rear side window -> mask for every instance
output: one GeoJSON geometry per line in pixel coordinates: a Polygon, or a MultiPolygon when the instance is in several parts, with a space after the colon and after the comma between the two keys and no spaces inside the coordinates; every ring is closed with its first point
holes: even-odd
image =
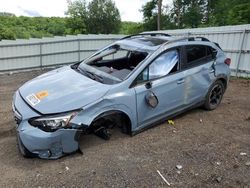
{"type": "Polygon", "coordinates": [[[206,57],[207,53],[206,54],[207,49],[206,46],[198,45],[189,45],[191,46],[186,46],[187,57],[187,61],[188,63],[196,61],[201,59],[205,57],[206,57]]]}
{"type": "Polygon", "coordinates": [[[212,59],[212,52],[211,47],[210,47],[203,45],[187,45],[186,47],[185,45],[186,53],[186,63],[184,64],[184,68],[193,67],[193,66],[205,63],[212,59]]]}

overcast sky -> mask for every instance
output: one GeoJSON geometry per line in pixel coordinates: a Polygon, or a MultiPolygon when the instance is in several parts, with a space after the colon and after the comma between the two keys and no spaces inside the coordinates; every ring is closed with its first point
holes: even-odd
{"type": "MultiPolygon", "coordinates": [[[[22,15],[25,16],[47,16],[45,17],[57,16],[61,17],[65,16],[64,14],[67,9],[67,1],[65,0],[0,0],[0,12],[8,12],[13,13],[18,16],[22,15]]],[[[122,21],[142,21],[142,13],[138,10],[140,10],[143,4],[149,0],[114,0],[116,5],[118,8],[120,12],[122,21]]],[[[164,0],[167,1],[169,0],[164,0]]]]}

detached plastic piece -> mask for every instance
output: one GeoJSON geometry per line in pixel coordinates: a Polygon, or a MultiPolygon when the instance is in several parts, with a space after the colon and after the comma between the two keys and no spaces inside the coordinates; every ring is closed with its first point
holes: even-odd
{"type": "Polygon", "coordinates": [[[172,120],[168,120],[168,124],[170,125],[174,125],[174,121],[172,120]]]}

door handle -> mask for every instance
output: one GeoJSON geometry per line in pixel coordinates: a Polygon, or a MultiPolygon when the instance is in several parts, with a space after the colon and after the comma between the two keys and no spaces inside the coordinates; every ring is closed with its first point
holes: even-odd
{"type": "Polygon", "coordinates": [[[184,83],[185,80],[183,79],[179,79],[177,82],[177,84],[181,84],[184,83]]]}

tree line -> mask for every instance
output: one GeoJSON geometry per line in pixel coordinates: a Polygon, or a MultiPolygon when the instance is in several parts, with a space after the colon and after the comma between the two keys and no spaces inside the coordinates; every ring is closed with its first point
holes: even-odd
{"type": "Polygon", "coordinates": [[[134,22],[122,22],[119,11],[115,4],[112,0],[94,0],[90,1],[82,0],[68,0],[68,8],[66,12],[66,17],[30,17],[20,16],[18,17],[10,13],[0,13],[0,39],[35,38],[70,35],[81,34],[133,34],[148,30],[166,29],[189,28],[216,26],[244,24],[250,23],[250,4],[249,0],[172,0],[172,5],[164,4],[162,0],[151,0],[145,3],[140,10],[143,15],[143,21],[138,23],[134,22]]]}
{"type": "Polygon", "coordinates": [[[145,4],[142,8],[143,15],[144,19],[143,25],[143,29],[148,30],[157,30],[157,19],[158,21],[158,26],[160,25],[162,29],[191,28],[202,27],[219,26],[230,25],[245,24],[250,23],[250,0],[173,0],[171,6],[162,4],[162,0],[151,0],[145,4]],[[158,12],[163,12],[159,15],[158,12]],[[158,19],[160,15],[161,19],[158,19]]]}

